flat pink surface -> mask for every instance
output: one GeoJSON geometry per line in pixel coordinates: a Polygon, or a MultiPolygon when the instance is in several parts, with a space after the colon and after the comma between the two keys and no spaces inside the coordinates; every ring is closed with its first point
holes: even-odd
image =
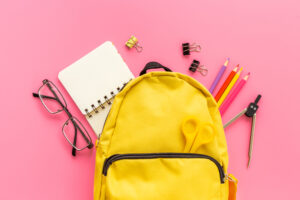
{"type": "Polygon", "coordinates": [[[300,38],[300,4],[298,0],[273,1],[269,0],[258,0],[246,1],[236,0],[220,1],[212,0],[158,1],[118,0],[112,1],[80,0],[57,0],[45,1],[31,0],[23,1],[12,0],[0,2],[0,24],[1,28],[0,47],[0,64],[1,68],[0,89],[1,93],[0,160],[0,199],[52,200],[69,199],[76,200],[93,199],[93,183],[95,151],[83,151],[75,158],[71,156],[71,149],[61,133],[61,127],[66,119],[66,115],[52,116],[46,111],[38,100],[33,98],[31,93],[37,91],[45,77],[52,80],[62,91],[66,98],[70,111],[82,121],[92,131],[69,96],[57,79],[58,72],[105,41],[112,40],[133,72],[136,76],[148,61],[158,61],[176,71],[191,75],[209,88],[220,67],[228,56],[231,57],[230,70],[238,63],[245,68],[243,75],[250,71],[251,77],[235,101],[224,115],[223,120],[227,121],[253,101],[258,93],[262,94],[257,118],[252,165],[248,170],[246,166],[251,119],[244,117],[230,127],[226,129],[230,159],[230,171],[239,179],[238,198],[242,200],[265,199],[299,199],[300,161],[299,103],[300,69],[299,60],[300,38]],[[206,77],[188,72],[188,68],[193,59],[198,59],[209,68],[209,73],[206,77]],[[182,42],[199,42],[203,49],[201,53],[194,53],[188,57],[182,56],[181,47],[182,42]],[[132,34],[138,37],[145,50],[141,53],[127,49],[123,44],[132,34]]]}

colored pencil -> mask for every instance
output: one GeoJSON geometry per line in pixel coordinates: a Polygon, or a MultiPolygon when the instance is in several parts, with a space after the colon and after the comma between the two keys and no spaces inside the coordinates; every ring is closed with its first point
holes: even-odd
{"type": "Polygon", "coordinates": [[[228,86],[235,75],[239,67],[239,65],[237,65],[231,72],[221,87],[218,92],[216,96],[215,95],[215,100],[218,102],[224,92],[228,86]]]}
{"type": "Polygon", "coordinates": [[[225,99],[229,93],[230,91],[233,87],[237,81],[243,68],[241,67],[239,71],[237,72],[228,86],[221,97],[220,98],[218,102],[217,101],[218,107],[220,107],[225,99]]]}
{"type": "Polygon", "coordinates": [[[212,94],[215,88],[223,75],[226,69],[229,62],[229,58],[228,57],[224,64],[219,71],[216,77],[209,90],[211,94],[212,94]]]}
{"type": "Polygon", "coordinates": [[[226,100],[224,102],[220,108],[220,112],[222,116],[223,114],[228,108],[234,100],[246,83],[250,75],[250,73],[248,73],[238,84],[230,94],[226,100]]]}

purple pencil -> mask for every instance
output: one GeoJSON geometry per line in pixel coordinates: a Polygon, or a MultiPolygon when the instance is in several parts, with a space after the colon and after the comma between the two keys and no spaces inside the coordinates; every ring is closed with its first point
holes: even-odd
{"type": "Polygon", "coordinates": [[[224,64],[221,68],[214,81],[211,86],[209,90],[211,94],[212,94],[217,85],[225,71],[227,67],[229,60],[229,59],[228,57],[224,64]]]}

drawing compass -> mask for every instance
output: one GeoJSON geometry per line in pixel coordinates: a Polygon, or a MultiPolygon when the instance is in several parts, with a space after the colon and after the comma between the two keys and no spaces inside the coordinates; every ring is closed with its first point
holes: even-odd
{"type": "Polygon", "coordinates": [[[249,158],[248,163],[248,167],[249,167],[252,155],[253,145],[254,134],[256,118],[256,111],[257,111],[259,107],[257,104],[259,101],[261,97],[261,95],[258,95],[255,100],[254,102],[250,103],[248,107],[243,110],[228,122],[224,125],[224,129],[225,128],[242,116],[245,115],[250,118],[252,118],[251,134],[250,137],[249,150],[248,154],[249,158]]]}

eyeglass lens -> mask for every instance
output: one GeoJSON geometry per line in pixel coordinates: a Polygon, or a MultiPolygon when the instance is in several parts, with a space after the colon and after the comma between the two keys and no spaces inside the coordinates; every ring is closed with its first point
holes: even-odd
{"type": "Polygon", "coordinates": [[[55,85],[51,82],[45,82],[41,88],[40,88],[38,93],[41,100],[43,104],[48,111],[53,114],[60,112],[63,110],[63,106],[66,107],[66,103],[62,95],[55,85]]]}
{"type": "Polygon", "coordinates": [[[66,138],[70,144],[78,150],[81,150],[85,148],[90,145],[91,138],[90,137],[88,133],[82,124],[78,119],[73,117],[74,118],[69,118],[66,122],[63,127],[63,133],[66,138]]]}

